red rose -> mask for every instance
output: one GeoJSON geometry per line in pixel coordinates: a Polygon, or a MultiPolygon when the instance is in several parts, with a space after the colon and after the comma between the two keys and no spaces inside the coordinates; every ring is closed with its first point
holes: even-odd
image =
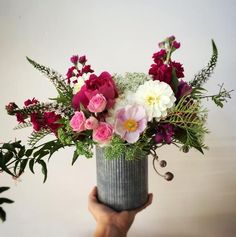
{"type": "Polygon", "coordinates": [[[108,109],[112,107],[113,106],[115,102],[115,98],[117,98],[118,94],[116,86],[113,80],[111,75],[107,72],[102,72],[98,77],[94,74],[90,75],[89,79],[86,81],[84,86],[82,86],[81,90],[73,97],[72,102],[74,109],[79,110],[80,108],[80,104],[81,104],[86,108],[88,105],[90,99],[97,94],[101,94],[106,98],[107,102],[106,108],[108,109]]]}

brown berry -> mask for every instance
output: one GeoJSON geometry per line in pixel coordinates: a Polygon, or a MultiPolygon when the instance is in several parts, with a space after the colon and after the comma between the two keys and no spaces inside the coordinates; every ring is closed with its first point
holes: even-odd
{"type": "Polygon", "coordinates": [[[160,166],[162,167],[166,167],[167,163],[165,160],[161,160],[159,163],[160,166]]]}
{"type": "Polygon", "coordinates": [[[167,181],[171,181],[174,177],[173,173],[169,172],[166,172],[164,176],[164,177],[167,181]]]}

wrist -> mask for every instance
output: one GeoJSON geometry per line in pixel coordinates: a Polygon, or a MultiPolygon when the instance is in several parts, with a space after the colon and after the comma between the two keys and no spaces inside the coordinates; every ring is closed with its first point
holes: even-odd
{"type": "Polygon", "coordinates": [[[94,236],[95,237],[126,237],[126,232],[120,229],[116,226],[114,225],[110,225],[98,224],[96,228],[96,230],[94,236]]]}

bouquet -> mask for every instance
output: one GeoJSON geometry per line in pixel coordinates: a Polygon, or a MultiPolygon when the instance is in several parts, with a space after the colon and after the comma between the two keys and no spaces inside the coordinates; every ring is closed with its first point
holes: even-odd
{"type": "MultiPolygon", "coordinates": [[[[184,80],[184,69],[182,64],[173,60],[172,55],[180,46],[173,35],[159,43],[160,50],[153,54],[153,62],[147,73],[126,73],[125,75],[111,74],[105,71],[99,75],[95,74],[91,66],[87,62],[86,56],[73,55],[70,59],[72,65],[68,70],[65,77],[50,68],[41,65],[27,57],[28,62],[44,74],[54,85],[59,95],[45,103],[39,101],[35,98],[27,99],[22,108],[12,101],[6,107],[8,114],[16,117],[18,124],[15,129],[32,126],[33,130],[29,138],[27,147],[19,141],[8,142],[1,145],[0,150],[0,171],[5,172],[16,178],[22,175],[27,166],[34,174],[34,165],[41,165],[44,176],[44,183],[47,178],[47,165],[45,161],[46,157],[50,158],[59,149],[72,145],[75,149],[72,161],[72,166],[79,156],[92,157],[94,145],[103,147],[106,159],[119,159],[121,152],[127,160],[135,159],[139,154],[152,155],[153,162],[158,161],[161,167],[167,166],[164,160],[159,161],[157,156],[156,149],[164,145],[174,144],[184,152],[188,152],[192,147],[202,153],[207,147],[204,142],[204,135],[209,132],[205,126],[207,115],[207,110],[202,104],[203,99],[212,99],[215,104],[220,107],[230,98],[231,91],[227,91],[221,84],[218,94],[208,95],[206,90],[203,86],[211,76],[216,65],[218,54],[217,47],[212,39],[212,55],[208,64],[201,70],[188,82],[184,80]],[[55,139],[39,144],[40,140],[49,134],[53,134],[55,139]]],[[[170,171],[161,176],[170,181],[174,176],[170,171]]],[[[0,219],[5,220],[5,211],[0,207],[0,219]]],[[[0,199],[0,204],[13,202],[10,199],[0,199]]],[[[1,187],[0,192],[5,191],[8,187],[1,187]]],[[[154,169],[158,172],[154,164],[154,169]]]]}

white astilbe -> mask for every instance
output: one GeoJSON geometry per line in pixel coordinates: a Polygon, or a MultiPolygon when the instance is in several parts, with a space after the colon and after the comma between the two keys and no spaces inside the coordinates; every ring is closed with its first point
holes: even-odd
{"type": "Polygon", "coordinates": [[[114,75],[113,78],[117,87],[120,96],[120,94],[123,94],[127,92],[127,91],[131,92],[135,92],[139,86],[152,79],[150,76],[144,73],[130,73],[126,72],[124,76],[120,75],[114,75]]]}

